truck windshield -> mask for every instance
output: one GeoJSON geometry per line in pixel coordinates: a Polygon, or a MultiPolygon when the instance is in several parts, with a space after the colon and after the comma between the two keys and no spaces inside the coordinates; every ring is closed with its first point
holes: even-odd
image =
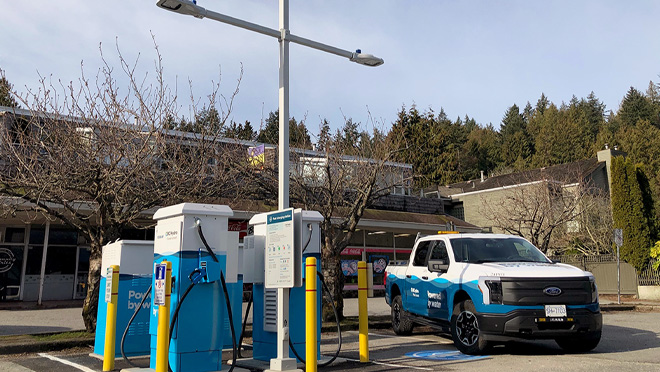
{"type": "Polygon", "coordinates": [[[521,238],[512,237],[510,238],[458,238],[450,240],[455,258],[457,262],[477,263],[494,262],[529,262],[550,263],[550,261],[532,244],[521,238]]]}

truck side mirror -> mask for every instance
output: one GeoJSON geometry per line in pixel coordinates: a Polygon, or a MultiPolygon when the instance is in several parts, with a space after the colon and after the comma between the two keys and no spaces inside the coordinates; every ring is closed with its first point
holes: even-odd
{"type": "Polygon", "coordinates": [[[447,272],[449,266],[447,262],[444,260],[429,260],[427,266],[429,271],[432,272],[438,272],[440,273],[447,272]]]}

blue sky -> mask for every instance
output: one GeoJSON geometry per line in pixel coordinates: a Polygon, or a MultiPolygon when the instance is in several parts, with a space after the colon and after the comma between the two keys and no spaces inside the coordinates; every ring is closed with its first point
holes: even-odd
{"type": "MultiPolygon", "coordinates": [[[[555,103],[586,96],[592,91],[612,110],[616,110],[630,85],[645,91],[650,80],[660,81],[660,2],[651,0],[621,1],[518,1],[372,0],[350,1],[290,0],[291,33],[348,50],[358,49],[384,58],[385,65],[375,68],[364,67],[335,56],[296,45],[291,45],[291,115],[305,120],[310,131],[316,133],[322,118],[328,118],[333,128],[341,126],[345,117],[361,123],[389,128],[401,107],[415,105],[422,110],[443,108],[451,119],[468,114],[482,124],[493,123],[497,128],[506,109],[515,103],[523,107],[527,101],[535,102],[543,92],[555,103]]],[[[130,62],[140,54],[139,71],[151,71],[155,55],[150,33],[154,34],[162,55],[167,83],[185,97],[189,95],[188,83],[191,79],[196,96],[204,97],[221,74],[221,93],[231,95],[242,65],[245,73],[230,117],[236,121],[250,120],[256,128],[278,105],[278,45],[275,39],[209,20],[174,14],[155,7],[156,0],[108,1],[36,0],[28,1],[6,1],[0,19],[0,67],[17,90],[37,89],[40,75],[67,82],[79,80],[82,60],[87,76],[92,78],[101,64],[98,44],[119,73],[115,41],[130,62]]],[[[277,29],[277,0],[199,0],[200,6],[277,29]]],[[[182,99],[181,114],[189,113],[186,99],[182,99]]]]}

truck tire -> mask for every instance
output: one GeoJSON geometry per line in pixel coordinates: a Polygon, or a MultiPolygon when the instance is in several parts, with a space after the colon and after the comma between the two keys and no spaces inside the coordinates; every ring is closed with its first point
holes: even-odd
{"type": "Polygon", "coordinates": [[[592,350],[598,345],[601,338],[601,330],[593,332],[579,335],[575,335],[563,338],[557,338],[555,341],[561,348],[567,352],[572,353],[576,353],[587,352],[592,350]]]}
{"type": "Polygon", "coordinates": [[[472,300],[467,299],[455,305],[451,319],[451,332],[454,344],[458,350],[465,354],[474,355],[483,354],[487,348],[488,344],[480,331],[479,324],[474,305],[472,300]]]}
{"type": "Polygon", "coordinates": [[[392,325],[393,331],[398,335],[411,335],[414,325],[407,312],[403,310],[402,303],[402,299],[400,295],[396,295],[393,300],[391,305],[392,325]]]}

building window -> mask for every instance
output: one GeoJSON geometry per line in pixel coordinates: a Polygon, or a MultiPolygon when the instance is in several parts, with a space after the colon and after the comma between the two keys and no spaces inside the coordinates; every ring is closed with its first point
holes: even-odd
{"type": "Polygon", "coordinates": [[[23,228],[14,228],[8,227],[5,229],[5,233],[4,242],[7,243],[23,243],[24,241],[25,233],[25,229],[23,228]]]}
{"type": "Polygon", "coordinates": [[[461,202],[461,204],[454,205],[446,210],[447,214],[454,217],[464,221],[465,220],[464,209],[464,208],[461,202]]]}

